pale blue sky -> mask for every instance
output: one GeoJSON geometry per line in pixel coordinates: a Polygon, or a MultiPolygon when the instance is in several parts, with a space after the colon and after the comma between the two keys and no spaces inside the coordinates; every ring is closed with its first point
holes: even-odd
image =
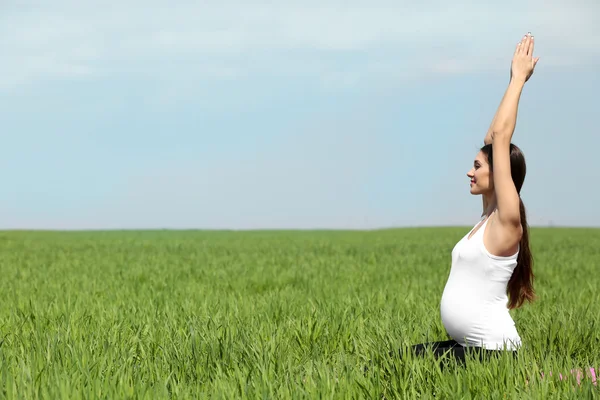
{"type": "Polygon", "coordinates": [[[532,225],[600,226],[598,99],[600,88],[600,5],[592,1],[507,1],[493,5],[467,0],[418,2],[376,0],[255,2],[246,0],[161,2],[157,1],[79,2],[72,0],[48,2],[6,0],[0,6],[0,117],[2,122],[0,154],[3,188],[0,198],[0,229],[271,228],[337,228],[366,229],[397,226],[470,225],[479,220],[481,199],[470,195],[467,173],[506,87],[512,53],[522,34],[533,31],[540,62],[523,95],[514,141],[527,155],[528,173],[522,194],[532,225]]]}

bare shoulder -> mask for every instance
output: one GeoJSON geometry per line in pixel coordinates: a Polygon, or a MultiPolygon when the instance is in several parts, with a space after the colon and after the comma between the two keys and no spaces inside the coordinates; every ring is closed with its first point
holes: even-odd
{"type": "Polygon", "coordinates": [[[523,231],[520,225],[516,226],[503,224],[498,220],[497,210],[489,218],[483,237],[484,245],[488,252],[493,255],[502,257],[506,257],[514,255],[517,252],[519,243],[522,237],[523,231]]]}

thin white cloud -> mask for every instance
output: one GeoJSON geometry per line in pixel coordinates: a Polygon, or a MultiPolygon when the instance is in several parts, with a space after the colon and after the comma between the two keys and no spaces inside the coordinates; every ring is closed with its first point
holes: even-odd
{"type": "Polygon", "coordinates": [[[0,18],[0,50],[4,56],[0,68],[0,87],[66,77],[115,76],[134,72],[155,77],[183,74],[208,79],[228,79],[256,74],[313,75],[327,84],[352,85],[372,75],[388,79],[414,75],[461,73],[480,70],[506,69],[506,59],[521,34],[530,29],[538,39],[538,51],[545,64],[554,66],[597,63],[600,56],[600,24],[595,23],[595,16],[600,15],[600,5],[593,2],[544,2],[537,0],[522,2],[510,1],[493,5],[472,1],[445,2],[337,1],[286,1],[277,4],[236,0],[167,3],[155,1],[98,2],[94,3],[59,0],[55,2],[16,2],[4,6],[0,18]],[[340,61],[335,55],[356,55],[353,62],[340,61]],[[344,65],[342,77],[333,77],[344,65]]]}

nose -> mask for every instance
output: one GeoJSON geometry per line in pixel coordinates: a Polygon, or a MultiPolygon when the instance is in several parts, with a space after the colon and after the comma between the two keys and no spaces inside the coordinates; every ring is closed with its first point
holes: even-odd
{"type": "Polygon", "coordinates": [[[469,172],[468,170],[467,176],[470,178],[473,178],[474,177],[474,173],[472,168],[469,172]]]}

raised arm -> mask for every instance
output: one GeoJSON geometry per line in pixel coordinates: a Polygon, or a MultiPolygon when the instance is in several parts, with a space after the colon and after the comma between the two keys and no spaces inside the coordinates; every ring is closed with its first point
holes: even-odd
{"type": "Polygon", "coordinates": [[[493,127],[497,118],[498,112],[497,110],[495,114],[488,130],[484,139],[484,144],[487,145],[492,143],[492,137],[493,127]]]}
{"type": "Polygon", "coordinates": [[[511,177],[510,156],[510,144],[516,124],[519,100],[525,83],[530,77],[539,58],[533,59],[534,41],[533,37],[528,33],[517,46],[513,57],[511,69],[512,77],[498,110],[494,121],[491,127],[490,137],[493,148],[493,176],[498,212],[498,220],[503,227],[510,229],[520,229],[521,225],[520,218],[520,199],[511,177]]]}
{"type": "MultiPolygon", "coordinates": [[[[509,87],[505,93],[504,97],[501,101],[500,105],[496,112],[488,129],[484,138],[484,144],[487,145],[492,143],[492,137],[494,130],[498,129],[496,122],[501,108],[503,108],[503,104],[510,89],[512,83],[514,83],[513,71],[513,67],[511,64],[511,70],[509,83],[509,87]]],[[[528,33],[523,39],[517,46],[515,53],[515,57],[516,56],[522,44],[529,35],[528,33]]],[[[523,84],[527,81],[533,72],[533,67],[530,73],[524,78],[523,84]]],[[[533,52],[533,38],[531,35],[531,55],[533,52]]],[[[534,68],[539,58],[535,58],[537,59],[532,59],[533,63],[534,68]]],[[[515,115],[515,126],[516,124],[516,113],[515,115]]],[[[514,125],[513,127],[513,133],[514,131],[514,125]]],[[[514,57],[513,60],[514,63],[514,57]]]]}

